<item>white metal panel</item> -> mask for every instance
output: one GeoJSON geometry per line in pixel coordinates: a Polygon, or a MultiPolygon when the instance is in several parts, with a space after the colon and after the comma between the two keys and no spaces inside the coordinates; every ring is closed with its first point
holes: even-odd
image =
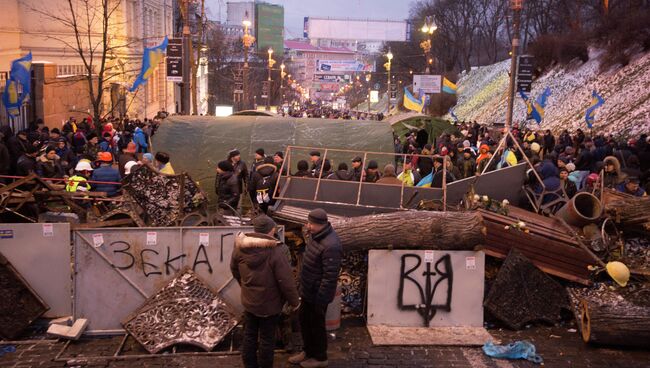
{"type": "Polygon", "coordinates": [[[369,255],[368,288],[368,325],[378,325],[412,327],[422,327],[483,326],[484,266],[484,252],[467,251],[399,250],[370,250],[369,255]]]}
{"type": "Polygon", "coordinates": [[[72,315],[71,286],[71,258],[70,225],[66,223],[46,224],[41,223],[29,224],[0,224],[0,251],[13,265],[37,294],[41,297],[50,308],[44,316],[50,318],[72,315]]]}

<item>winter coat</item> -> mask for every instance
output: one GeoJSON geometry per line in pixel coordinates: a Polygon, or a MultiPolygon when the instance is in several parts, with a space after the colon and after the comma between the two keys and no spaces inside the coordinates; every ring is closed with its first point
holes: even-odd
{"type": "Polygon", "coordinates": [[[87,142],[87,141],[83,132],[83,131],[79,130],[73,135],[72,140],[72,146],[74,153],[79,154],[83,153],[84,152],[84,148],[87,142]]]}
{"type": "Polygon", "coordinates": [[[405,184],[405,186],[416,186],[417,184],[421,179],[422,178],[418,172],[413,170],[409,170],[406,174],[404,172],[400,172],[397,177],[397,179],[401,181],[404,180],[405,184]],[[412,185],[409,184],[412,183],[412,185]]]}
{"type": "Polygon", "coordinates": [[[611,172],[604,171],[604,176],[603,181],[604,187],[613,189],[615,188],[626,179],[627,175],[621,171],[621,167],[620,163],[618,159],[612,156],[607,156],[604,161],[605,164],[609,162],[613,163],[615,170],[611,172]]]}
{"type": "MultiPolygon", "coordinates": [[[[91,179],[92,181],[113,182],[120,182],[121,178],[118,170],[108,165],[102,165],[93,171],[91,179]]],[[[117,195],[120,189],[121,185],[119,184],[99,184],[93,183],[91,186],[93,191],[106,192],[109,196],[113,196],[117,195]]]]}
{"type": "Polygon", "coordinates": [[[148,145],[146,137],[144,131],[140,128],[136,128],[134,133],[133,136],[133,141],[136,145],[137,152],[148,152],[148,145]]]}
{"type": "Polygon", "coordinates": [[[26,148],[31,144],[27,141],[22,140],[18,136],[14,136],[9,139],[8,143],[8,147],[9,151],[14,163],[17,162],[20,157],[26,152],[26,148]]]}
{"type": "Polygon", "coordinates": [[[264,203],[273,204],[274,202],[272,198],[278,176],[276,165],[268,163],[269,164],[263,164],[257,167],[255,172],[251,178],[250,189],[254,203],[264,203]],[[259,202],[261,197],[264,202],[259,202]]]}
{"type": "Polygon", "coordinates": [[[248,182],[249,176],[248,169],[246,163],[242,160],[240,160],[240,161],[236,163],[232,163],[233,167],[234,174],[237,176],[239,188],[239,189],[240,194],[243,190],[243,183],[248,182]]]}
{"type": "Polygon", "coordinates": [[[581,150],[579,155],[575,162],[576,167],[576,171],[591,171],[594,165],[593,156],[589,149],[586,148],[581,150]]]}
{"type": "Polygon", "coordinates": [[[57,154],[53,160],[49,160],[45,153],[36,159],[36,171],[37,175],[43,178],[63,178],[64,172],[60,162],[60,158],[57,154]]]}
{"type": "Polygon", "coordinates": [[[12,160],[8,149],[6,145],[2,142],[0,142],[0,174],[2,174],[6,175],[10,172],[12,160]]]}
{"type": "Polygon", "coordinates": [[[378,171],[377,170],[375,174],[371,174],[368,170],[365,170],[364,174],[363,179],[364,182],[373,183],[377,183],[381,178],[381,173],[378,171]]]}
{"type": "Polygon", "coordinates": [[[239,202],[240,196],[238,181],[236,177],[233,172],[226,172],[217,175],[215,181],[215,190],[218,197],[218,204],[226,204],[235,209],[237,208],[239,202]]]}
{"type": "Polygon", "coordinates": [[[350,170],[351,180],[357,182],[359,182],[361,179],[363,175],[363,170],[360,166],[359,168],[353,168],[350,170]]]}
{"type": "Polygon", "coordinates": [[[561,183],[567,196],[567,199],[571,199],[577,192],[577,188],[575,183],[567,178],[567,180],[561,181],[561,183]]]}
{"type": "Polygon", "coordinates": [[[311,172],[309,171],[300,171],[300,170],[298,171],[291,176],[298,177],[313,178],[313,176],[311,172]]]}
{"type": "Polygon", "coordinates": [[[27,176],[36,171],[36,159],[30,156],[23,154],[18,160],[16,166],[16,175],[21,176],[27,176]]]}
{"type": "Polygon", "coordinates": [[[100,148],[99,144],[95,144],[95,145],[88,143],[85,147],[83,154],[84,157],[92,161],[96,160],[99,152],[100,152],[100,148]]]}
{"type": "MultiPolygon", "coordinates": [[[[557,191],[560,187],[559,171],[555,165],[551,162],[547,160],[542,162],[541,166],[537,169],[538,173],[544,184],[544,186],[547,192],[552,192],[557,191]]],[[[542,199],[542,205],[556,199],[556,195],[548,194],[542,199]]],[[[539,194],[542,193],[543,189],[541,185],[537,184],[534,187],[534,191],[539,194]]]]}
{"type": "MultiPolygon", "coordinates": [[[[432,158],[421,156],[423,157],[419,157],[417,164],[418,169],[421,177],[425,177],[429,175],[433,170],[433,162],[432,158]]],[[[429,153],[422,152],[423,156],[425,154],[431,154],[429,153]]]]}
{"type": "Polygon", "coordinates": [[[327,179],[334,180],[347,181],[351,181],[352,179],[353,173],[349,171],[345,170],[338,170],[328,176],[327,179]]]}
{"type": "Polygon", "coordinates": [[[260,317],[265,317],[277,315],[281,313],[284,304],[287,300],[291,306],[295,307],[299,305],[299,298],[292,271],[284,250],[286,246],[272,237],[264,234],[254,233],[243,234],[239,233],[236,237],[230,264],[232,275],[241,287],[241,302],[247,312],[260,317]]]}
{"type": "Polygon", "coordinates": [[[391,176],[384,176],[377,180],[376,183],[379,184],[401,185],[402,185],[402,182],[395,176],[391,176]]]}
{"type": "Polygon", "coordinates": [[[474,158],[471,157],[468,159],[463,158],[463,159],[460,166],[459,165],[459,170],[461,174],[461,178],[466,178],[474,176],[476,171],[476,164],[474,158]]]}
{"type": "Polygon", "coordinates": [[[302,299],[312,304],[326,305],[333,301],[336,290],[338,277],[340,271],[343,252],[341,243],[336,233],[329,222],[323,230],[306,238],[307,244],[303,258],[303,263],[300,276],[300,292],[302,299]]]}

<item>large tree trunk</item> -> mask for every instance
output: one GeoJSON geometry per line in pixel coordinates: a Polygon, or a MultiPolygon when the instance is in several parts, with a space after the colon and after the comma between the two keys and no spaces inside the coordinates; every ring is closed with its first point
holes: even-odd
{"type": "Polygon", "coordinates": [[[383,249],[387,248],[406,249],[467,250],[471,250],[483,242],[486,232],[482,216],[475,212],[402,211],[392,213],[351,218],[336,222],[332,224],[338,235],[345,251],[368,249],[383,249]]]}
{"type": "Polygon", "coordinates": [[[614,292],[589,292],[573,289],[569,294],[573,301],[575,315],[584,341],[593,344],[638,347],[650,347],[650,307],[634,304],[624,299],[609,297],[614,292]]]}

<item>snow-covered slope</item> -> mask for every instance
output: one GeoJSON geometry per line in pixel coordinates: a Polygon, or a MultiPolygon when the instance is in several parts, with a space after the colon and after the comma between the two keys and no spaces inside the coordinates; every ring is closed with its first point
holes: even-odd
{"type": "MultiPolygon", "coordinates": [[[[633,136],[645,132],[650,132],[650,53],[639,54],[625,67],[617,67],[599,74],[600,52],[591,49],[589,62],[583,63],[577,60],[564,67],[558,66],[551,69],[535,81],[530,95],[536,98],[546,87],[550,87],[552,93],[548,100],[545,111],[546,115],[540,128],[558,131],[564,129],[574,130],[578,128],[587,129],[583,115],[591,100],[591,94],[594,89],[605,99],[605,104],[597,110],[594,132],[613,133],[617,135],[633,136]]],[[[495,64],[475,69],[460,78],[458,82],[458,103],[454,111],[459,119],[491,124],[505,121],[507,102],[508,73],[511,61],[506,60],[495,64]]],[[[521,97],[516,97],[514,108],[514,121],[522,121],[525,117],[525,105],[521,97]]],[[[530,121],[529,126],[536,127],[535,121],[530,121]]]]}

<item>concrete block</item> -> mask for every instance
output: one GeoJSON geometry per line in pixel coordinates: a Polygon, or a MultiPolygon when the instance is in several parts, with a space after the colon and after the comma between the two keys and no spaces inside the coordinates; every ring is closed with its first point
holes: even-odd
{"type": "Polygon", "coordinates": [[[51,335],[63,338],[74,340],[78,340],[81,336],[83,332],[86,328],[88,324],[88,319],[77,319],[72,326],[67,326],[54,324],[49,327],[47,333],[51,335]]]}

